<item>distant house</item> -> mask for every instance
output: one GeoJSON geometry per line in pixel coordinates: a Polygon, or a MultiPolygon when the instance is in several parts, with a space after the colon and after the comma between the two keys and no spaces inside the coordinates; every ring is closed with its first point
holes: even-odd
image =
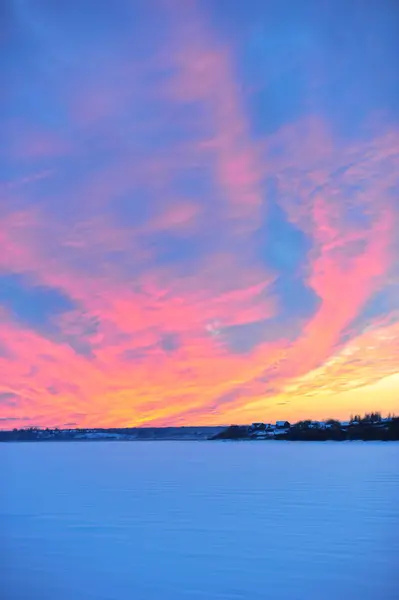
{"type": "Polygon", "coordinates": [[[256,423],[252,423],[252,424],[250,427],[251,430],[254,431],[264,430],[265,428],[265,424],[262,422],[254,422],[256,423]]]}
{"type": "Polygon", "coordinates": [[[276,425],[273,433],[275,437],[277,437],[285,434],[289,432],[290,427],[290,423],[287,421],[276,421],[276,425]]]}
{"type": "MultiPolygon", "coordinates": [[[[259,422],[254,422],[249,426],[248,431],[250,437],[254,439],[265,439],[273,437],[276,427],[274,424],[259,422]]],[[[282,431],[284,432],[287,430],[283,428],[282,431]]],[[[281,422],[284,424],[287,422],[281,422]]]]}

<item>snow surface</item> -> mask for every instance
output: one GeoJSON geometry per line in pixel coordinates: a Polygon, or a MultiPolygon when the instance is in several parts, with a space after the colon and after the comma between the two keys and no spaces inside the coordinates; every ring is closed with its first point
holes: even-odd
{"type": "Polygon", "coordinates": [[[129,600],[337,600],[393,600],[398,598],[399,514],[399,443],[319,443],[179,442],[105,443],[0,443],[1,492],[0,497],[0,587],[4,600],[129,600]]]}

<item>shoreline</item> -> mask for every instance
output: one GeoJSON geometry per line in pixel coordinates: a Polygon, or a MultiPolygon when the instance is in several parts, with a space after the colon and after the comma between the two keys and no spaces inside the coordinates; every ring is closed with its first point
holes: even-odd
{"type": "Polygon", "coordinates": [[[50,428],[33,427],[9,430],[0,430],[0,442],[98,442],[191,441],[272,441],[308,441],[313,442],[336,441],[399,441],[399,417],[392,416],[382,417],[380,413],[370,413],[363,417],[357,416],[345,421],[330,419],[323,421],[304,420],[293,424],[287,421],[278,421],[274,424],[258,422],[251,425],[209,426],[131,427],[50,428]]]}

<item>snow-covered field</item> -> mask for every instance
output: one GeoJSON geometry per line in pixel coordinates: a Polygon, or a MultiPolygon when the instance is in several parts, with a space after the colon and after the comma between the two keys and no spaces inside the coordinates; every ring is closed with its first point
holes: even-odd
{"type": "Polygon", "coordinates": [[[97,443],[1,443],[0,448],[1,487],[0,500],[0,588],[3,600],[310,600],[397,600],[399,587],[399,443],[182,442],[97,443]]]}

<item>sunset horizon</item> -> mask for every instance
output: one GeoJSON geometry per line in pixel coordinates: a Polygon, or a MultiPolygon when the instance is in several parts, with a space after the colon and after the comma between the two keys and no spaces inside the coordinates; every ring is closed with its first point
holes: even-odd
{"type": "MultiPolygon", "coordinates": [[[[304,421],[308,421],[324,423],[330,420],[335,420],[341,422],[347,422],[351,420],[352,415],[347,415],[343,417],[335,417],[315,418],[311,415],[307,414],[306,418],[296,419],[290,419],[289,415],[279,419],[264,419],[258,418],[252,422],[240,423],[227,423],[219,422],[207,424],[190,423],[184,424],[166,424],[156,425],[146,424],[140,425],[130,424],[106,426],[108,425],[97,426],[93,424],[88,424],[82,427],[77,423],[53,424],[36,425],[32,424],[24,426],[13,427],[12,429],[41,429],[39,430],[48,429],[70,430],[77,429],[88,430],[92,429],[96,430],[107,429],[156,429],[182,429],[186,428],[190,429],[225,428],[232,426],[248,426],[254,423],[267,423],[286,422],[293,424],[304,421]]],[[[381,413],[382,420],[391,417],[396,419],[396,413],[381,413]]],[[[11,431],[11,427],[0,427],[0,431],[11,431]]]]}

